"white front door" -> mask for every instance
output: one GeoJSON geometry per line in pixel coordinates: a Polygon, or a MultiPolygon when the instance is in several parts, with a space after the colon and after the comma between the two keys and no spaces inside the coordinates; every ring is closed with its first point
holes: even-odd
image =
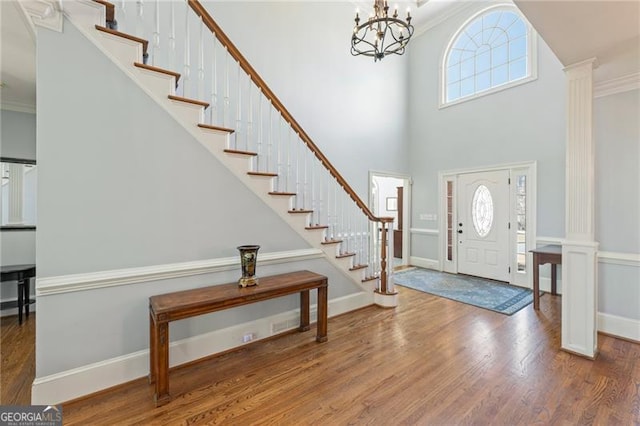
{"type": "Polygon", "coordinates": [[[496,171],[462,174],[458,178],[457,214],[458,272],[471,275],[502,281],[510,281],[509,241],[509,171],[504,169],[496,171]]]}

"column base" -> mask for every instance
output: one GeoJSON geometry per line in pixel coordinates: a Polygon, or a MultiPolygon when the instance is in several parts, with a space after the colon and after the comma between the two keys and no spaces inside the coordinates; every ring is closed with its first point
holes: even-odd
{"type": "Polygon", "coordinates": [[[562,309],[562,337],[561,348],[565,351],[593,359],[597,356],[597,303],[598,297],[597,283],[598,279],[597,272],[597,257],[598,243],[591,241],[576,241],[564,240],[562,246],[562,264],[563,286],[562,309]]]}
{"type": "Polygon", "coordinates": [[[388,293],[382,293],[375,289],[374,294],[374,303],[380,307],[389,308],[395,308],[398,304],[398,292],[388,293]]]}

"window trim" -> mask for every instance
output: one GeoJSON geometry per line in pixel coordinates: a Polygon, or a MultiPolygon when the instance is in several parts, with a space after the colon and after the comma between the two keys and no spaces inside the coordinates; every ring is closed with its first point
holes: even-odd
{"type": "Polygon", "coordinates": [[[519,10],[518,8],[508,2],[487,7],[480,10],[472,15],[462,23],[449,40],[441,56],[439,74],[440,72],[439,85],[439,109],[445,108],[472,100],[530,82],[537,79],[538,64],[537,61],[538,52],[537,43],[538,35],[534,28],[519,10]],[[467,28],[469,24],[482,15],[496,10],[506,10],[516,13],[523,21],[528,29],[528,41],[527,46],[529,57],[528,65],[529,76],[494,87],[448,102],[446,100],[446,85],[447,81],[446,68],[446,63],[450,50],[460,34],[467,28]]]}

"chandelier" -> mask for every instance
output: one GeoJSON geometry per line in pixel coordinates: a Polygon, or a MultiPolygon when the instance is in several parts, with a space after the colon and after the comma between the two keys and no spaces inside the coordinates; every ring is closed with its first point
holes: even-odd
{"type": "Polygon", "coordinates": [[[393,15],[389,16],[389,7],[387,1],[381,0],[374,0],[374,11],[364,23],[360,24],[360,19],[359,14],[356,10],[355,23],[351,43],[351,54],[354,56],[362,55],[374,57],[374,61],[383,59],[386,55],[393,54],[401,55],[405,52],[405,48],[410,39],[413,34],[414,28],[411,24],[411,17],[408,9],[406,20],[399,19],[397,5],[394,9],[393,15]]]}

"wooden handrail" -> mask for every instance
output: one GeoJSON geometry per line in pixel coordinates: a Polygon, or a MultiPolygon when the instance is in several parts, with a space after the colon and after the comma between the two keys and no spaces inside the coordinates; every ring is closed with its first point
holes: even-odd
{"type": "Polygon", "coordinates": [[[306,133],[264,81],[228,37],[217,24],[198,0],[188,0],[188,4],[227,50],[232,57],[237,60],[241,68],[249,75],[251,79],[290,125],[314,154],[329,171],[356,204],[365,214],[372,221],[386,223],[391,223],[395,219],[392,217],[376,217],[325,156],[306,133]]]}

